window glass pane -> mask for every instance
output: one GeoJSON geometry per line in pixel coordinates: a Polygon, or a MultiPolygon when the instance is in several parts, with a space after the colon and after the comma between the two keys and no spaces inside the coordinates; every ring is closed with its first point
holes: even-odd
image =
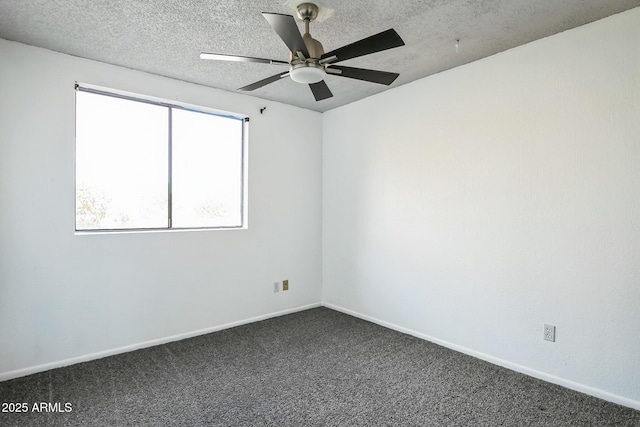
{"type": "Polygon", "coordinates": [[[172,227],[236,227],[242,225],[242,182],[243,146],[242,135],[243,121],[214,115],[174,109],[172,127],[172,162],[173,166],[172,185],[172,227]]]}
{"type": "Polygon", "coordinates": [[[76,229],[166,228],[168,224],[168,146],[167,142],[168,122],[168,108],[160,106],[81,91],[76,91],[76,229]]]}

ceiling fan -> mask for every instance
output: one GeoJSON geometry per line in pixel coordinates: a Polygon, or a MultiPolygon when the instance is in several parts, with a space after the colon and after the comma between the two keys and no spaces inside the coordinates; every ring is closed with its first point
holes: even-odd
{"type": "Polygon", "coordinates": [[[204,59],[289,65],[289,71],[269,77],[238,89],[242,91],[251,91],[289,76],[293,81],[304,84],[308,84],[316,100],[320,101],[333,96],[324,79],[327,74],[389,85],[400,75],[396,73],[336,65],[339,62],[397,47],[403,46],[404,42],[394,29],[390,29],[326,53],[319,41],[311,37],[309,30],[309,25],[318,15],[318,6],[312,3],[303,3],[297,6],[298,17],[305,22],[305,34],[301,35],[293,16],[275,13],[264,13],[262,14],[291,51],[289,61],[202,52],[199,58],[204,59]]]}

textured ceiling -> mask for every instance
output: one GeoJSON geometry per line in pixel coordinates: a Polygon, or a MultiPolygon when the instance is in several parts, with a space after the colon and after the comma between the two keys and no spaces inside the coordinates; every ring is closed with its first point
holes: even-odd
{"type": "MultiPolygon", "coordinates": [[[[208,86],[232,91],[287,69],[287,65],[210,61],[198,59],[200,51],[284,60],[288,60],[288,49],[260,13],[267,12],[295,15],[295,1],[201,0],[112,0],[95,1],[77,0],[0,0],[0,38],[208,86]]],[[[488,56],[525,43],[585,24],[640,5],[640,0],[409,0],[405,1],[373,0],[317,0],[321,12],[319,22],[312,22],[311,33],[329,51],[393,27],[405,41],[406,46],[346,61],[342,65],[397,72],[401,75],[390,88],[488,56]],[[456,39],[461,41],[457,52],[456,39]]],[[[385,90],[387,86],[329,75],[325,80],[335,96],[316,103],[309,88],[286,78],[251,92],[255,96],[319,111],[326,111],[385,90]]]]}

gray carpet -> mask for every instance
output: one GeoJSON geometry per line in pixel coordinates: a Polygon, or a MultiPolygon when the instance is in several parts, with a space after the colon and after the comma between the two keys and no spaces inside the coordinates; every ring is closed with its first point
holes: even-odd
{"type": "Polygon", "coordinates": [[[544,382],[326,308],[318,308],[177,342],[62,368],[0,383],[0,402],[28,402],[30,412],[14,414],[0,413],[0,426],[400,426],[640,426],[640,412],[544,382]],[[72,412],[31,412],[32,404],[39,402],[72,404],[72,412]]]}

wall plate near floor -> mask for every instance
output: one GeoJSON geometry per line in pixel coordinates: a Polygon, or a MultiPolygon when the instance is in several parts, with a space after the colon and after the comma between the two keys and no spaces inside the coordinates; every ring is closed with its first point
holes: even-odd
{"type": "Polygon", "coordinates": [[[280,288],[280,282],[277,281],[273,283],[273,292],[275,293],[279,292],[280,288]]]}
{"type": "Polygon", "coordinates": [[[288,280],[284,280],[283,279],[282,284],[283,291],[287,291],[289,288],[289,284],[288,280]]]}

